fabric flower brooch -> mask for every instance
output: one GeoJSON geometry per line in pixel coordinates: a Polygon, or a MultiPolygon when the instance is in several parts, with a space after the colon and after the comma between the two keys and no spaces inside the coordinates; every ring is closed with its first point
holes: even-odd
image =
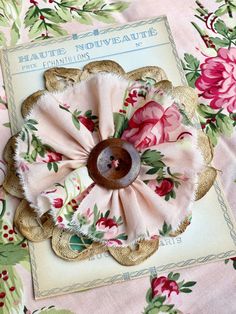
{"type": "MultiPolygon", "coordinates": [[[[215,180],[215,170],[207,165],[211,161],[212,153],[207,137],[193,126],[193,117],[197,99],[192,89],[185,87],[174,88],[165,78],[164,72],[156,67],[149,67],[136,70],[127,74],[117,63],[110,61],[89,63],[83,70],[69,69],[51,69],[45,73],[47,91],[37,92],[24,102],[22,111],[26,119],[20,134],[7,145],[14,146],[16,170],[25,199],[20,203],[15,216],[15,223],[19,230],[30,240],[39,241],[52,236],[52,247],[59,256],[69,259],[82,259],[97,253],[108,250],[121,264],[130,265],[139,263],[157,250],[159,237],[164,236],[176,236],[185,230],[191,219],[191,206],[194,200],[204,195],[215,180]],[[25,217],[29,218],[26,226],[25,217]]],[[[9,182],[5,182],[5,187],[18,193],[20,187],[9,188],[9,182]]],[[[9,168],[13,167],[5,149],[9,162],[9,168]]],[[[13,180],[10,174],[6,180],[13,180]]]]}

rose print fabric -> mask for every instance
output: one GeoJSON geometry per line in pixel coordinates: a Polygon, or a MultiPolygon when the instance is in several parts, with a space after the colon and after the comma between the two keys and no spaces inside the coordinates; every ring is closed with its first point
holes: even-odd
{"type": "Polygon", "coordinates": [[[201,64],[201,75],[196,82],[196,86],[199,90],[203,92],[202,97],[210,100],[210,106],[214,109],[221,109],[225,108],[231,113],[236,111],[236,48],[227,49],[223,48],[220,48],[217,53],[217,57],[210,57],[205,60],[205,63],[201,64]]]}
{"type": "Polygon", "coordinates": [[[187,123],[180,108],[181,104],[171,97],[147,83],[131,82],[109,74],[99,74],[86,81],[69,88],[60,93],[54,94],[48,93],[41,97],[26,120],[18,140],[18,148],[16,157],[19,173],[24,184],[25,195],[40,216],[49,210],[60,227],[84,234],[94,240],[103,242],[107,245],[127,245],[141,239],[148,239],[158,235],[164,223],[171,225],[173,230],[177,229],[181,222],[191,214],[190,208],[194,198],[197,176],[202,167],[202,157],[196,146],[196,130],[187,123]],[[117,190],[110,190],[95,183],[88,175],[87,160],[92,148],[101,141],[113,137],[118,137],[132,144],[138,150],[141,160],[141,168],[137,179],[128,187],[117,190]]]}
{"type": "MultiPolygon", "coordinates": [[[[5,281],[0,278],[0,313],[15,313],[70,313],[123,314],[144,313],[152,314],[158,312],[194,314],[209,314],[234,313],[236,308],[235,287],[235,272],[233,260],[227,260],[227,264],[223,261],[181,270],[178,278],[162,271],[158,272],[157,280],[151,286],[150,279],[146,277],[96,289],[36,301],[33,296],[27,245],[19,239],[19,235],[15,234],[4,237],[12,231],[12,216],[17,205],[17,200],[4,193],[2,186],[0,192],[1,203],[5,203],[6,210],[1,212],[1,252],[9,242],[13,244],[15,249],[21,248],[25,253],[16,254],[14,250],[8,252],[14,265],[1,263],[0,268],[0,273],[7,271],[9,279],[5,281]],[[157,281],[161,277],[175,281],[180,289],[180,282],[197,282],[193,287],[186,287],[187,291],[178,293],[172,290],[167,280],[157,281]],[[151,287],[155,291],[154,295],[146,293],[151,287]],[[12,279],[15,283],[8,286],[12,279]],[[13,286],[15,291],[9,291],[13,286]]],[[[121,13],[112,10],[95,19],[93,13],[88,12],[86,17],[82,12],[85,1],[67,0],[50,1],[12,0],[0,0],[1,13],[0,38],[0,45],[7,45],[45,38],[47,24],[53,24],[54,28],[48,28],[49,32],[47,36],[59,36],[63,33],[68,34],[106,26],[104,20],[121,23],[165,14],[168,18],[179,55],[185,64],[186,68],[186,76],[190,85],[195,88],[195,78],[202,74],[198,65],[206,63],[206,58],[216,57],[218,48],[222,47],[227,51],[229,45],[233,48],[235,44],[235,1],[213,0],[203,1],[186,0],[178,1],[166,0],[164,4],[162,0],[145,0],[145,6],[142,0],[129,1],[129,6],[121,13]],[[38,27],[32,27],[39,18],[41,9],[50,9],[47,19],[38,27]],[[217,44],[215,49],[210,48],[210,41],[203,42],[207,35],[214,39],[217,44]],[[70,11],[70,6],[78,9],[70,11]],[[64,17],[60,21],[59,14],[64,17]],[[26,16],[30,16],[30,22],[26,16]]],[[[201,115],[201,121],[204,131],[213,130],[207,134],[211,135],[212,143],[216,145],[214,163],[216,168],[222,171],[218,174],[222,181],[227,198],[235,214],[236,203],[235,192],[235,157],[236,137],[230,122],[231,115],[224,115],[220,111],[220,124],[215,124],[218,110],[210,107],[210,99],[201,98],[205,105],[201,115]],[[228,139],[224,134],[229,134],[228,139]]],[[[4,89],[1,87],[0,108],[0,127],[1,131],[0,152],[0,183],[2,183],[6,166],[3,159],[2,154],[5,145],[10,136],[8,113],[4,89]]],[[[100,9],[103,5],[101,1],[90,1],[100,9]]],[[[169,185],[164,184],[166,191],[169,185]]],[[[3,81],[1,76],[1,86],[3,86],[3,81]]],[[[72,202],[72,207],[78,206],[72,202]]],[[[200,90],[199,95],[205,92],[200,90]]],[[[116,3],[116,8],[121,8],[116,3]]]]}

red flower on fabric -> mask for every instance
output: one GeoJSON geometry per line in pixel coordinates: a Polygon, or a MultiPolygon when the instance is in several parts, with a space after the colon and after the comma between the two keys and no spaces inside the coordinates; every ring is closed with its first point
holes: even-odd
{"type": "Polygon", "coordinates": [[[62,160],[62,154],[56,152],[48,151],[45,158],[44,157],[43,161],[48,163],[53,162],[57,162],[62,160]]]}
{"type": "Polygon", "coordinates": [[[228,49],[224,48],[220,48],[218,52],[216,57],[210,57],[205,60],[205,63],[201,64],[201,76],[197,80],[195,85],[199,90],[203,92],[202,96],[207,99],[211,99],[210,106],[215,109],[227,108],[228,112],[232,112],[236,110],[236,48],[232,48],[228,49]]]}
{"type": "Polygon", "coordinates": [[[152,295],[153,298],[158,295],[162,293],[166,292],[168,297],[170,297],[171,293],[176,292],[174,293],[179,294],[179,289],[178,285],[175,281],[171,280],[164,276],[159,277],[153,278],[151,283],[152,295]]]}
{"type": "Polygon", "coordinates": [[[158,187],[158,184],[155,189],[155,193],[156,193],[160,196],[164,196],[168,194],[173,189],[174,185],[173,181],[170,179],[163,179],[158,187]]]}
{"type": "Polygon", "coordinates": [[[64,219],[60,216],[57,217],[57,222],[61,223],[63,220],[64,219]]]}
{"type": "Polygon", "coordinates": [[[70,205],[74,211],[76,211],[78,207],[78,202],[74,199],[73,199],[68,203],[69,207],[70,205]]]}
{"type": "Polygon", "coordinates": [[[78,120],[91,132],[93,132],[95,128],[95,123],[90,119],[86,117],[82,116],[78,117],[78,120]]]}
{"type": "Polygon", "coordinates": [[[61,208],[63,205],[63,200],[61,198],[57,198],[53,200],[53,206],[56,208],[61,208]]]}
{"type": "Polygon", "coordinates": [[[129,92],[128,96],[125,100],[125,104],[123,105],[128,106],[130,103],[133,107],[134,106],[136,101],[137,101],[137,97],[138,95],[137,90],[133,90],[135,91],[129,92]]]}
{"type": "Polygon", "coordinates": [[[104,233],[104,239],[113,239],[116,235],[118,231],[118,226],[116,222],[111,218],[107,218],[103,217],[104,218],[100,218],[96,223],[96,227],[97,231],[105,232],[104,233]]]}
{"type": "Polygon", "coordinates": [[[129,121],[128,128],[124,132],[121,138],[128,141],[133,144],[136,148],[140,150],[169,140],[169,133],[175,130],[180,126],[181,122],[181,115],[175,104],[171,106],[165,110],[162,105],[154,101],[150,101],[141,108],[137,109],[129,121]]]}

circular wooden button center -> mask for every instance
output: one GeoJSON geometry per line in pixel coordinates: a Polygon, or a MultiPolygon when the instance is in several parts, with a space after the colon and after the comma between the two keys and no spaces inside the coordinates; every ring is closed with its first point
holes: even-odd
{"type": "Polygon", "coordinates": [[[133,145],[127,142],[120,139],[113,138],[102,141],[93,148],[89,156],[87,165],[89,174],[94,181],[96,183],[109,189],[118,189],[126,187],[134,181],[138,175],[140,170],[140,157],[138,152],[133,145]]]}

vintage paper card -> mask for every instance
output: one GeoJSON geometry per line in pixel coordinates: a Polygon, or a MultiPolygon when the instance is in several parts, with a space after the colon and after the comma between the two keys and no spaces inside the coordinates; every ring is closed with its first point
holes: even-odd
{"type": "Polygon", "coordinates": [[[85,33],[39,42],[30,43],[17,46],[16,48],[3,49],[1,53],[1,60],[6,90],[8,98],[8,102],[12,132],[15,133],[21,128],[22,120],[20,111],[21,105],[24,99],[37,90],[44,89],[43,78],[42,74],[47,69],[53,67],[59,67],[81,68],[89,62],[97,60],[113,60],[119,63],[124,69],[127,72],[139,67],[148,66],[158,66],[163,68],[169,80],[175,85],[180,85],[185,83],[185,78],[181,68],[181,64],[175,48],[166,17],[160,17],[149,20],[136,22],[110,28],[98,30],[98,29],[85,33]]]}

